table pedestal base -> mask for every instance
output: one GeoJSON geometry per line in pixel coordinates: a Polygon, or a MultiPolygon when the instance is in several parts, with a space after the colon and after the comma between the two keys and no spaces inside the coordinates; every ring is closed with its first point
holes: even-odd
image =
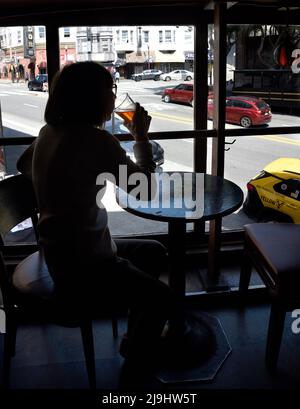
{"type": "Polygon", "coordinates": [[[187,318],[187,322],[185,335],[178,342],[167,349],[166,355],[160,365],[160,367],[156,372],[156,376],[162,383],[174,383],[196,381],[205,381],[212,380],[223,363],[231,351],[231,349],[224,331],[218,319],[207,314],[201,313],[191,315],[187,318]]]}
{"type": "Polygon", "coordinates": [[[199,271],[199,277],[202,285],[206,292],[230,291],[230,287],[227,281],[220,275],[217,280],[212,280],[209,276],[207,272],[208,271],[199,271]]]}

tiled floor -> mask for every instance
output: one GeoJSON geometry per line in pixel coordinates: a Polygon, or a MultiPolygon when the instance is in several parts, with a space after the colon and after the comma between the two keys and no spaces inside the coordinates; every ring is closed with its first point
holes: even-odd
{"type": "MultiPolygon", "coordinates": [[[[226,333],[232,348],[232,352],[223,365],[214,380],[209,382],[199,382],[177,385],[165,385],[150,376],[144,384],[142,378],[133,387],[153,388],[166,391],[178,388],[182,388],[192,390],[231,389],[287,389],[300,388],[300,348],[299,335],[294,335],[291,330],[292,315],[287,314],[285,329],[277,374],[272,376],[267,371],[264,365],[264,355],[269,308],[267,305],[242,307],[235,306],[211,310],[206,312],[219,318],[226,333]]],[[[16,355],[12,362],[11,383],[11,389],[86,389],[88,385],[79,329],[64,328],[56,326],[45,326],[25,325],[19,328],[16,355]]],[[[114,340],[111,331],[111,324],[109,320],[100,320],[94,322],[94,333],[96,349],[97,381],[97,389],[102,390],[111,389],[116,390],[119,386],[119,378],[122,360],[118,353],[118,346],[119,340],[114,340]]],[[[125,320],[120,318],[119,323],[120,334],[125,331],[125,320]]]]}
{"type": "MultiPolygon", "coordinates": [[[[231,405],[242,391],[242,404],[245,400],[245,393],[248,399],[258,396],[261,403],[261,391],[267,391],[266,401],[281,393],[284,400],[300,387],[300,334],[294,335],[291,329],[293,318],[287,313],[284,334],[277,373],[273,376],[265,369],[264,356],[270,307],[266,304],[240,306],[229,297],[222,305],[203,309],[209,314],[219,319],[230,343],[232,351],[212,381],[171,384],[164,384],[152,375],[145,377],[139,375],[126,387],[135,391],[170,393],[180,391],[201,395],[201,401],[217,399],[219,403],[228,398],[231,405]]],[[[27,324],[20,327],[18,332],[16,354],[12,361],[11,380],[11,391],[6,396],[10,404],[15,399],[17,405],[29,400],[31,407],[33,400],[44,402],[40,407],[44,409],[45,400],[59,402],[65,397],[67,403],[82,400],[87,408],[95,406],[85,404],[91,396],[89,389],[79,328],[66,328],[53,325],[42,326],[27,324]]],[[[114,393],[123,393],[119,383],[123,359],[117,353],[121,336],[126,330],[126,319],[119,317],[119,340],[113,340],[110,320],[98,320],[94,322],[94,332],[97,378],[97,399],[108,391],[114,393]]],[[[187,275],[187,290],[201,291],[198,277],[193,270],[187,275]]],[[[229,268],[222,268],[231,286],[235,287],[238,282],[238,270],[229,268]]],[[[3,335],[0,334],[0,352],[2,357],[3,335]]],[[[193,313],[197,315],[201,310],[194,306],[193,313]]],[[[252,284],[259,284],[257,278],[254,274],[252,284]]],[[[122,409],[130,406],[113,406],[122,409]]]]}

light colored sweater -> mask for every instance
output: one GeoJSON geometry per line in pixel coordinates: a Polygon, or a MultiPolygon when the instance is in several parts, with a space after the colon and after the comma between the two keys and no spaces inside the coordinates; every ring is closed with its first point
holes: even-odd
{"type": "MultiPolygon", "coordinates": [[[[39,135],[34,144],[32,164],[32,178],[37,197],[40,212],[39,227],[41,245],[45,247],[60,246],[67,247],[74,251],[78,251],[84,257],[91,257],[95,256],[105,259],[112,259],[116,252],[116,246],[111,238],[107,223],[107,212],[105,208],[99,208],[96,202],[96,197],[100,187],[96,185],[97,176],[101,173],[107,172],[115,176],[118,185],[119,173],[119,165],[126,165],[128,177],[134,172],[143,172],[148,178],[155,169],[155,164],[153,160],[151,144],[147,142],[137,142],[134,146],[134,152],[136,159],[136,163],[132,162],[115,137],[107,132],[91,126],[58,129],[47,125],[40,130],[39,135]]],[[[29,174],[31,169],[26,169],[29,174]]],[[[19,169],[22,173],[25,169],[19,169]]]]}

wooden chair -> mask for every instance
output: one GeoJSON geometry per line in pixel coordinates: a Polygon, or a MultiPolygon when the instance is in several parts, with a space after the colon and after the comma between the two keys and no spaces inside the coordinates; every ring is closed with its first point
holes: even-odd
{"type": "Polygon", "coordinates": [[[245,255],[242,267],[240,279],[239,289],[243,296],[246,292],[249,285],[252,267],[254,266],[267,288],[272,300],[267,340],[266,353],[266,366],[271,370],[276,368],[282,339],[286,311],[290,311],[300,307],[300,225],[288,223],[257,223],[245,226],[245,255]]]}
{"type": "MultiPolygon", "coordinates": [[[[26,219],[31,218],[36,235],[37,231],[38,211],[34,191],[31,183],[22,175],[16,175],[0,182],[0,288],[2,293],[3,303],[6,319],[6,332],[4,336],[4,358],[3,363],[4,377],[4,387],[8,386],[9,382],[10,362],[15,353],[17,327],[21,317],[26,319],[50,322],[69,327],[80,327],[90,388],[96,388],[96,379],[92,322],[92,316],[75,317],[68,316],[70,310],[66,312],[61,310],[61,306],[57,304],[55,293],[55,285],[49,273],[41,251],[37,251],[27,257],[13,269],[6,263],[3,255],[5,248],[2,237],[18,224],[26,219]]],[[[112,317],[113,337],[118,337],[117,320],[112,317]]]]}

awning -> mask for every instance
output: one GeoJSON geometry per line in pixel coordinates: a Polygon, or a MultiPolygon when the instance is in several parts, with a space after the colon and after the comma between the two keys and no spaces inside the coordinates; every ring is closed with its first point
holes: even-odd
{"type": "Polygon", "coordinates": [[[183,52],[177,51],[168,52],[160,51],[142,51],[138,52],[126,53],[126,63],[145,63],[149,62],[158,63],[185,62],[185,57],[183,52]]]}
{"type": "Polygon", "coordinates": [[[153,51],[138,51],[140,52],[136,52],[126,53],[126,63],[140,63],[142,64],[149,61],[150,58],[152,60],[152,62],[156,62],[155,59],[155,52],[153,51]]]}
{"type": "Polygon", "coordinates": [[[181,51],[168,52],[160,51],[156,51],[156,62],[161,63],[170,63],[174,62],[179,63],[184,63],[185,61],[184,53],[181,51]]]}

